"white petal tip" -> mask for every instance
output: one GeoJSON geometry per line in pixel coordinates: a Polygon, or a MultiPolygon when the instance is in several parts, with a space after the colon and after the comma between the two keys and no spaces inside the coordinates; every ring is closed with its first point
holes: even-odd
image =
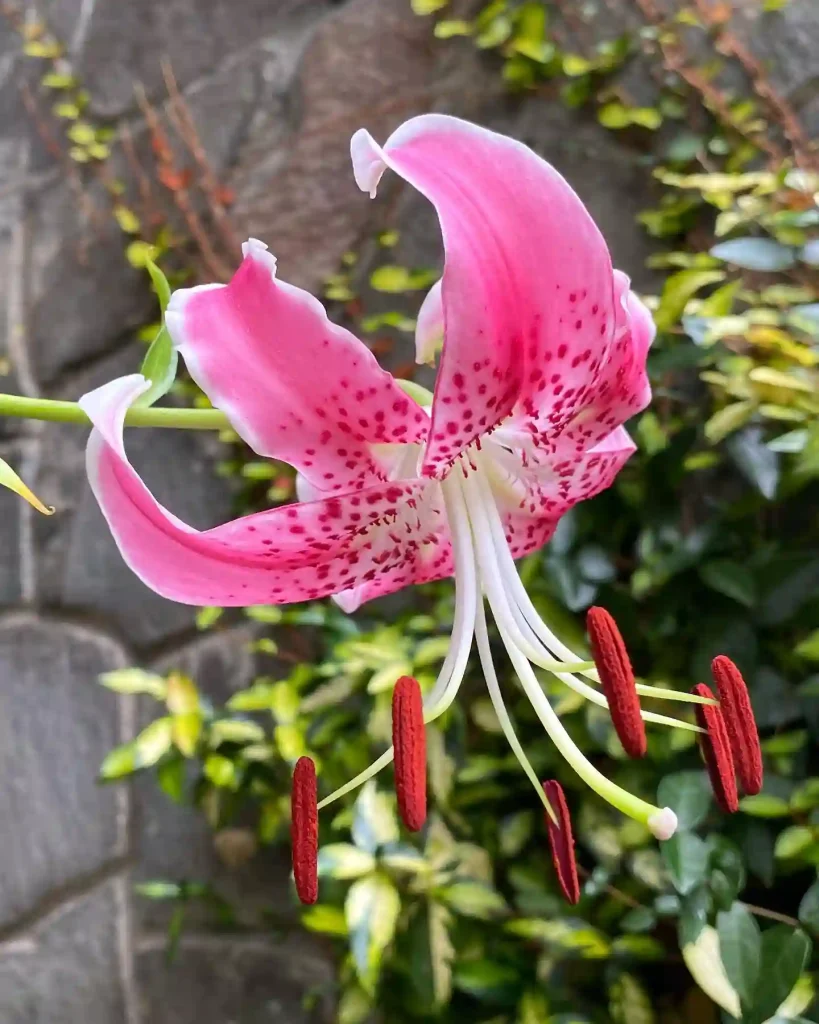
{"type": "Polygon", "coordinates": [[[354,175],[356,183],[361,190],[368,193],[371,198],[375,198],[379,181],[386,167],[383,151],[368,131],[362,128],[355,132],[351,139],[350,148],[354,175]]]}
{"type": "Polygon", "coordinates": [[[270,270],[272,275],[275,277],[277,268],[277,261],[275,256],[269,252],[267,244],[260,240],[252,237],[242,244],[242,253],[245,258],[250,257],[267,266],[270,270]]]}
{"type": "Polygon", "coordinates": [[[678,824],[678,820],[676,815],[670,808],[665,807],[650,817],[647,822],[648,826],[654,837],[660,840],[668,840],[673,836],[676,831],[678,824]]]}

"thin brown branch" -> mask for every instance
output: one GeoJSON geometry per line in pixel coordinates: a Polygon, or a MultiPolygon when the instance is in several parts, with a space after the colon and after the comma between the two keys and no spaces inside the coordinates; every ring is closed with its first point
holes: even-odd
{"type": "MultiPolygon", "coordinates": [[[[215,250],[208,236],[201,219],[193,206],[188,190],[184,186],[169,190],[184,219],[192,238],[197,244],[208,274],[218,280],[228,280],[230,272],[215,250]]],[[[164,169],[170,176],[183,180],[174,164],[171,147],[163,130],[156,112],[141,86],[136,86],[137,101],[148,125],[160,167],[160,181],[164,169]]]]}
{"type": "Polygon", "coordinates": [[[161,63],[163,75],[170,100],[169,115],[181,138],[200,170],[201,174],[200,186],[207,200],[215,222],[222,234],[223,240],[233,256],[237,256],[241,249],[241,240],[237,234],[226,208],[222,195],[224,190],[213,170],[189,109],[180,91],[169,60],[163,58],[161,63]]]}
{"type": "Polygon", "coordinates": [[[749,911],[756,916],[772,920],[797,928],[801,928],[801,924],[797,919],[779,912],[744,902],[741,904],[749,911]]]}

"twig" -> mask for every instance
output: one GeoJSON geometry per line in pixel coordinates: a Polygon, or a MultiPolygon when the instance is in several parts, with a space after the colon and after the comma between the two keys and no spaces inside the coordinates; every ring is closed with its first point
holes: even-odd
{"type": "Polygon", "coordinates": [[[182,139],[201,171],[201,188],[207,199],[215,221],[222,233],[224,242],[235,257],[241,250],[241,241],[236,232],[221,196],[222,187],[213,170],[202,143],[189,109],[180,91],[170,63],[167,58],[163,58],[161,64],[163,75],[170,100],[169,115],[182,139]]]}
{"type": "Polygon", "coordinates": [[[760,907],[749,903],[742,902],[743,906],[754,915],[789,925],[796,928],[800,928],[801,924],[798,920],[790,916],[765,908],[760,907]]]}
{"type": "MultiPolygon", "coordinates": [[[[186,188],[170,189],[176,204],[183,216],[191,235],[197,244],[209,275],[223,281],[229,278],[230,272],[221,260],[210,241],[199,216],[193,206],[186,188]]],[[[137,85],[135,90],[138,102],[150,130],[158,160],[173,176],[179,176],[173,163],[172,151],[155,110],[148,99],[141,85],[137,85]]]]}

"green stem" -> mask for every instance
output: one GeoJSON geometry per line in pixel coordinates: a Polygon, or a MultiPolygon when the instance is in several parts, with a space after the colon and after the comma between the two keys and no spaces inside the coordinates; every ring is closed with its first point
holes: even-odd
{"type": "MultiPolygon", "coordinates": [[[[125,421],[127,426],[193,429],[200,430],[219,430],[231,427],[227,417],[220,410],[161,407],[137,407],[128,410],[125,421]]],[[[11,416],[39,420],[90,425],[89,419],[77,403],[4,394],[0,394],[0,416],[11,416]]]]}

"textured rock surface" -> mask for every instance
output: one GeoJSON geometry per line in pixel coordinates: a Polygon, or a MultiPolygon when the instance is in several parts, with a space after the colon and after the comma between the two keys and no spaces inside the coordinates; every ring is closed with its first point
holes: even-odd
{"type": "MultiPolygon", "coordinates": [[[[239,869],[226,868],[200,815],[172,804],[147,777],[128,787],[98,787],[96,775],[105,752],[152,719],[157,706],[107,692],[95,683],[99,672],[126,663],[188,672],[216,704],[247,683],[258,669],[248,647],[254,629],[232,624],[201,637],[193,628],[194,612],[152,595],[122,563],[84,479],[84,429],[0,420],[0,452],[58,513],[46,520],[0,489],[0,888],[0,1021],[4,1024],[300,1024],[328,1019],[329,954],[320,943],[290,932],[293,910],[286,857],[265,851],[239,869]],[[193,910],[174,965],[167,966],[164,953],[170,906],[135,897],[133,883],[154,879],[207,881],[234,902],[251,934],[215,935],[206,914],[193,910]],[[272,908],[285,940],[261,931],[260,913],[272,908]]],[[[407,0],[28,0],[22,7],[46,20],[63,43],[89,98],[89,114],[127,135],[146,174],[156,164],[133,87],[139,81],[169,127],[161,58],[170,60],[213,170],[233,194],[234,231],[262,236],[278,255],[282,278],[316,288],[350,246],[359,249],[362,285],[377,253],[371,239],[379,226],[399,227],[402,238],[389,258],[420,266],[441,265],[441,239],[431,207],[388,175],[374,204],[357,190],[349,164],[349,136],[364,124],[381,140],[406,117],[431,108],[460,114],[524,138],[564,173],[588,203],[610,242],[616,263],[644,287],[648,242],[632,221],[646,197],[641,152],[582,112],[568,113],[557,99],[511,102],[501,92],[493,57],[477,55],[471,41],[434,42],[428,20],[415,18],[407,0]]],[[[4,391],[69,398],[137,367],[144,350],[133,334],[155,311],[144,278],[122,258],[127,240],[116,226],[101,176],[55,156],[23,99],[23,85],[46,116],[54,98],[38,86],[45,64],[23,56],[20,38],[7,20],[0,19],[0,368],[4,391]]],[[[819,128],[819,10],[815,0],[793,0],[778,14],[759,15],[757,0],[736,0],[736,32],[813,132],[819,128]]],[[[170,431],[129,431],[128,448],[134,462],[171,511],[201,529],[226,519],[232,510],[230,489],[212,471],[219,447],[213,438],[170,431]]],[[[563,44],[582,53],[602,27],[611,35],[640,22],[633,0],[610,0],[598,11],[563,3],[566,20],[553,22],[563,44]]],[[[650,103],[652,81],[639,61],[627,71],[627,93],[650,103]]],[[[123,146],[116,144],[107,172],[131,181],[135,172],[123,146]]],[[[468,15],[479,0],[451,0],[452,16],[468,15]]],[[[369,296],[373,310],[396,307],[395,297],[369,296]]],[[[172,210],[169,194],[154,183],[161,209],[172,210]]],[[[226,267],[236,257],[232,240],[220,249],[226,267]]]]}

